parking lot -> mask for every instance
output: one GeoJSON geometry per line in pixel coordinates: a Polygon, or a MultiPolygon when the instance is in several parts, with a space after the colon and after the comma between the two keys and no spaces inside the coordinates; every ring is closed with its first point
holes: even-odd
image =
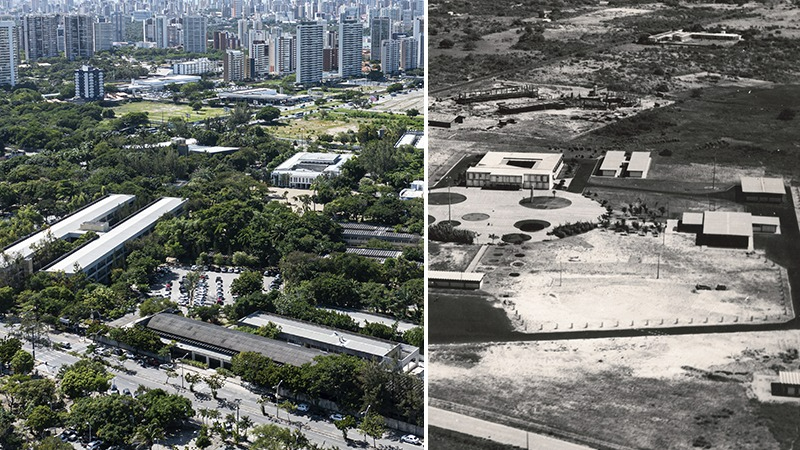
{"type": "MultiPolygon", "coordinates": [[[[234,267],[223,267],[213,269],[207,266],[193,266],[189,267],[170,267],[165,274],[159,276],[156,283],[151,286],[151,296],[164,296],[184,308],[192,306],[208,306],[218,303],[222,305],[233,304],[235,299],[230,290],[232,282],[246,269],[234,267]],[[181,292],[181,281],[191,271],[196,271],[203,276],[195,289],[194,300],[188,297],[189,292],[181,292]],[[221,303],[216,300],[220,299],[221,303]]],[[[263,290],[268,292],[275,277],[269,276],[263,276],[263,290]]]]}

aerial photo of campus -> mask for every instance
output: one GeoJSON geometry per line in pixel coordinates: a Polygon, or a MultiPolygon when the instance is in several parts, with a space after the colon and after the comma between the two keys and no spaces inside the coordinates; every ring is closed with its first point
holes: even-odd
{"type": "Polygon", "coordinates": [[[476,2],[433,0],[429,2],[428,212],[428,446],[437,450],[464,449],[791,449],[800,439],[800,334],[796,317],[800,288],[798,212],[800,207],[798,108],[800,104],[800,8],[793,2],[611,0],[596,2],[561,0],[476,2]]]}
{"type": "Polygon", "coordinates": [[[424,213],[425,5],[423,0],[9,0],[0,2],[0,342],[0,450],[223,449],[290,450],[377,449],[408,450],[424,446],[424,213]]]}

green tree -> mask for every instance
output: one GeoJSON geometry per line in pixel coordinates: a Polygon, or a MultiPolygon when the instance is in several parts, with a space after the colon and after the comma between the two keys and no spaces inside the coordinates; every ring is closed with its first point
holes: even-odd
{"type": "Polygon", "coordinates": [[[266,324],[260,327],[256,330],[256,334],[265,337],[272,339],[277,339],[280,334],[282,330],[280,326],[270,321],[266,324]]]}
{"type": "Polygon", "coordinates": [[[252,429],[253,441],[249,448],[252,450],[300,450],[308,447],[309,443],[308,439],[298,430],[292,430],[273,424],[268,424],[255,427],[252,429]]]}
{"type": "Polygon", "coordinates": [[[47,406],[40,405],[33,408],[28,415],[26,420],[26,424],[37,436],[41,436],[45,429],[58,425],[58,417],[57,413],[47,406]]]}
{"type": "Polygon", "coordinates": [[[102,363],[93,361],[87,359],[83,359],[71,365],[62,367],[59,372],[58,376],[61,380],[60,387],[63,394],[70,398],[75,398],[84,397],[92,392],[103,392],[109,389],[109,382],[113,377],[106,371],[105,367],[102,363]]]}
{"type": "Polygon", "coordinates": [[[16,353],[22,349],[22,342],[16,338],[6,337],[0,341],[0,364],[4,365],[9,364],[16,353]]]}
{"type": "Polygon", "coordinates": [[[381,415],[370,412],[362,421],[358,429],[365,435],[373,438],[373,447],[376,447],[376,439],[382,437],[386,431],[385,419],[381,415]]]}
{"type": "Polygon", "coordinates": [[[416,347],[420,348],[421,350],[424,349],[424,327],[415,327],[408,330],[403,333],[403,340],[409,344],[416,347]]]}
{"type": "Polygon", "coordinates": [[[152,297],[147,299],[141,304],[139,309],[139,313],[141,317],[149,316],[157,313],[169,308],[177,309],[178,305],[174,302],[166,298],[158,297],[152,297]]]}
{"type": "Polygon", "coordinates": [[[265,106],[259,110],[256,114],[255,118],[258,120],[262,120],[267,122],[272,123],[280,117],[280,111],[278,108],[270,106],[265,106]]]}
{"type": "Polygon", "coordinates": [[[62,441],[62,440],[54,436],[48,436],[34,444],[33,445],[33,450],[74,450],[74,447],[70,443],[62,441]]]}
{"type": "Polygon", "coordinates": [[[212,397],[216,399],[218,391],[224,386],[225,378],[217,374],[214,374],[209,376],[204,377],[203,380],[208,386],[212,393],[212,397]]]}
{"type": "Polygon", "coordinates": [[[254,271],[245,271],[231,283],[231,293],[238,296],[242,296],[261,292],[263,288],[263,278],[260,272],[254,271]]]}
{"type": "Polygon", "coordinates": [[[11,360],[11,366],[12,370],[16,373],[23,374],[28,374],[33,370],[34,366],[34,360],[31,354],[24,350],[18,350],[14,355],[11,360]]]}
{"type": "Polygon", "coordinates": [[[202,381],[202,376],[196,373],[192,372],[186,372],[184,375],[184,379],[188,384],[189,382],[189,388],[190,392],[194,392],[195,383],[196,384],[202,381]]]}
{"type": "Polygon", "coordinates": [[[357,422],[355,418],[349,415],[347,415],[341,420],[335,422],[336,429],[337,427],[342,433],[344,441],[348,441],[348,430],[356,428],[357,422]]]}

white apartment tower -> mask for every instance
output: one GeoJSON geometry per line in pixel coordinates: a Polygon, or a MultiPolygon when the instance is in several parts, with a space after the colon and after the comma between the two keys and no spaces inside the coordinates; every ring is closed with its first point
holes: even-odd
{"type": "Polygon", "coordinates": [[[69,15],[64,17],[64,47],[65,55],[68,60],[87,59],[91,58],[94,52],[93,37],[93,22],[91,16],[81,15],[69,15]]]}
{"type": "Polygon", "coordinates": [[[283,37],[279,28],[273,30],[268,47],[269,55],[269,73],[279,75],[293,72],[295,69],[295,39],[292,37],[283,37]]]}
{"type": "Polygon", "coordinates": [[[414,38],[404,38],[400,40],[400,59],[399,66],[403,71],[407,71],[415,69],[418,67],[418,41],[414,38]]]}
{"type": "Polygon", "coordinates": [[[362,46],[363,26],[359,21],[342,19],[339,24],[338,43],[338,54],[339,76],[343,78],[361,76],[362,56],[362,46]]]}
{"type": "Polygon", "coordinates": [[[22,22],[23,31],[22,36],[25,58],[28,61],[33,61],[40,58],[57,57],[59,54],[57,36],[57,32],[59,24],[59,17],[52,15],[32,15],[23,17],[22,22]]]}
{"type": "Polygon", "coordinates": [[[0,85],[6,85],[15,86],[17,79],[17,46],[17,31],[15,21],[0,21],[0,85]]]}
{"type": "Polygon", "coordinates": [[[323,65],[323,53],[324,27],[321,23],[309,22],[303,22],[297,25],[296,38],[296,83],[305,84],[319,83],[322,79],[323,65]]]}
{"type": "Polygon", "coordinates": [[[115,32],[114,23],[104,21],[102,22],[95,22],[93,25],[93,51],[95,52],[106,51],[111,49],[113,45],[115,32]]]}
{"type": "Polygon", "coordinates": [[[170,22],[168,17],[164,16],[156,16],[154,19],[154,41],[156,45],[156,48],[169,48],[169,28],[170,22]]]}
{"type": "Polygon", "coordinates": [[[223,78],[225,82],[236,81],[240,81],[244,79],[244,67],[245,61],[243,52],[239,50],[226,50],[223,67],[223,78]]]}
{"type": "Polygon", "coordinates": [[[400,40],[394,39],[383,40],[381,47],[381,69],[384,75],[389,75],[397,73],[399,71],[400,63],[400,40]]]}
{"type": "Polygon", "coordinates": [[[207,18],[202,16],[187,16],[183,18],[183,41],[184,51],[190,53],[205,53],[207,46],[207,18]]]}

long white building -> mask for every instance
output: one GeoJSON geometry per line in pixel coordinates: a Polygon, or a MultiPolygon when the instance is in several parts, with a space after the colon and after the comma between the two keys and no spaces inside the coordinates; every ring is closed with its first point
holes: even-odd
{"type": "Polygon", "coordinates": [[[563,155],[559,153],[530,153],[508,152],[489,152],[480,160],[476,166],[467,169],[466,178],[466,187],[497,187],[530,189],[528,188],[552,190],[555,178],[563,166],[563,155]]]}
{"type": "Polygon", "coordinates": [[[339,174],[344,163],[354,156],[352,154],[320,153],[300,152],[291,157],[272,171],[271,177],[273,185],[280,187],[286,187],[304,189],[309,189],[316,178],[324,174],[334,176],[339,174]]]}
{"type": "Polygon", "coordinates": [[[159,219],[168,214],[179,214],[187,200],[180,198],[165,197],[151,204],[147,207],[123,221],[107,232],[101,234],[99,238],[58,260],[43,270],[50,272],[62,272],[68,274],[74,274],[80,271],[84,272],[89,278],[99,282],[105,282],[113,268],[118,267],[122,264],[126,255],[125,244],[132,240],[142,237],[152,231],[159,219]]]}

